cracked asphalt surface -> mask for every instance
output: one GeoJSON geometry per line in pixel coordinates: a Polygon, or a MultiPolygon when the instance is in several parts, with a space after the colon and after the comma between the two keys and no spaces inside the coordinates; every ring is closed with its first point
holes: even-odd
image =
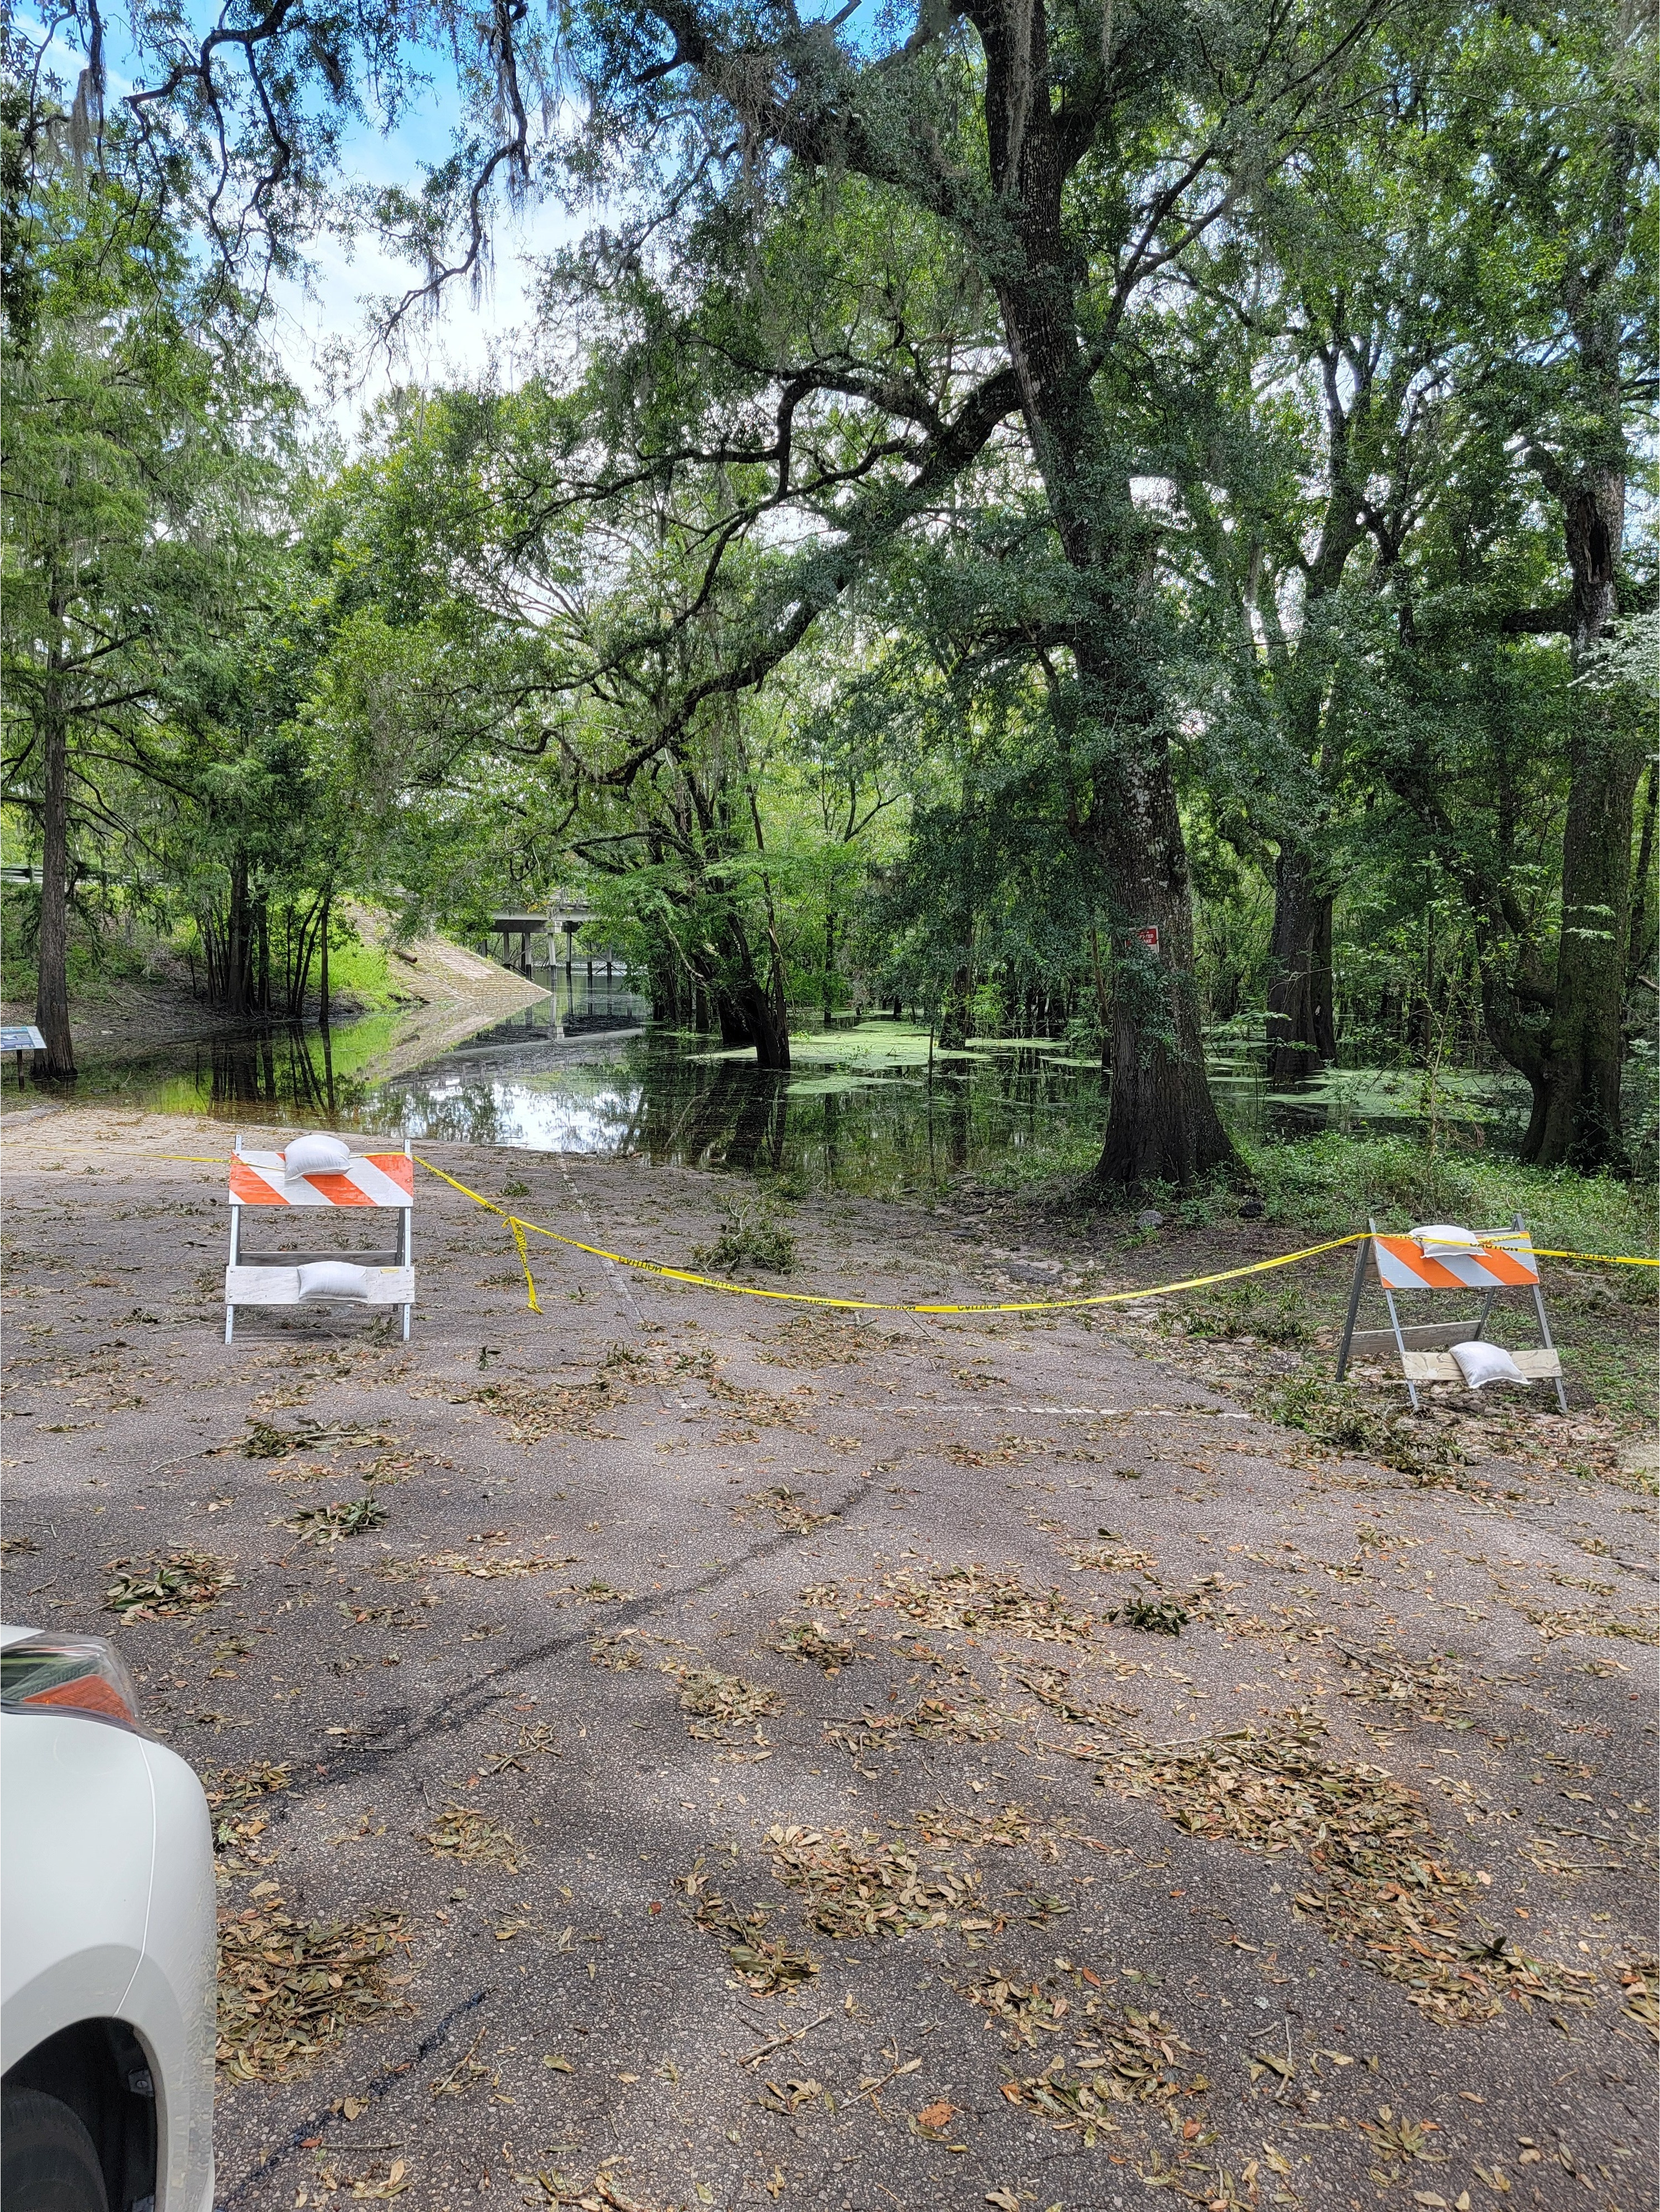
{"type": "MultiPolygon", "coordinates": [[[[222,1176],[161,1154],[223,1152],[214,1124],[71,1109],[7,1118],[7,1618],[114,1634],[138,1674],[149,1717],[217,1795],[228,1924],[263,1939],[273,1919],[386,1929],[361,2005],[271,2081],[271,2045],[227,2042],[218,2200],[247,2212],[394,2197],[410,2205],[1120,2208],[1158,2188],[1199,2205],[1645,2205],[1655,2199],[1654,1508],[1639,1489],[1517,1474],[1512,1492],[1424,1484],[1254,1419],[1098,1320],[830,1315],[666,1284],[556,1247],[532,1250],[544,1314],[534,1316],[504,1226],[430,1177],[417,1187],[418,1319],[408,1346],[364,1316],[244,1315],[234,1348],[221,1344],[222,1176]],[[183,1551],[211,1557],[233,1580],[204,1611],[119,1625],[102,1601],[113,1576],[183,1551]],[[386,1519],[331,1543],[288,1524],[368,1492],[386,1519]],[[1384,1807],[1377,1869],[1343,1831],[1348,1803],[1384,1807]],[[1186,1614],[1178,1637],[1131,1625],[1165,1602],[1186,1614]]],[[[551,1226],[681,1265],[717,1233],[728,1182],[643,1164],[429,1146],[450,1173],[551,1226]]],[[[794,1206],[800,1286],[896,1298],[984,1295],[922,1211],[830,1197],[794,1206]]]]}

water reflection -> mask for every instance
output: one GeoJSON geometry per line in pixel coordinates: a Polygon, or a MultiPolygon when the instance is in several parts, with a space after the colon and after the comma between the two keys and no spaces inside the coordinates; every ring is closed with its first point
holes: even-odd
{"type": "MultiPolygon", "coordinates": [[[[1035,1169],[1084,1164],[1103,1129],[1104,1099],[1102,1071],[1054,1042],[988,1040],[948,1056],[933,1049],[927,1030],[883,1020],[797,1037],[789,1075],[761,1073],[746,1056],[722,1054],[714,1040],[654,1028],[625,976],[588,978],[555,971],[556,995],[424,1060],[412,1015],[381,1015],[323,1034],[285,1029],[245,1031],[146,1054],[85,1060],[76,1095],[140,1107],[283,1124],[321,1124],[374,1135],[648,1158],[654,1162],[785,1176],[803,1186],[874,1193],[915,1188],[1026,1153],[1035,1169]]],[[[1231,1034],[1213,1040],[1212,1082],[1230,1120],[1244,1133],[1295,1135],[1331,1127],[1417,1127],[1422,1109],[1411,1072],[1354,1071],[1326,1078],[1317,1091],[1287,1098],[1267,1092],[1252,1047],[1231,1034]]],[[[1443,1085],[1441,1112],[1489,1123],[1488,1135],[1503,1141],[1511,1107],[1490,1079],[1463,1076],[1443,1085]]]]}

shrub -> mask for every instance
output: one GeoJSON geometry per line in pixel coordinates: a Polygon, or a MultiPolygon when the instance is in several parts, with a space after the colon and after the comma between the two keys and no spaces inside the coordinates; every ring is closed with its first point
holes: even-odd
{"type": "Polygon", "coordinates": [[[795,1263],[794,1237],[765,1205],[743,1200],[729,1203],[720,1234],[711,1244],[696,1248],[692,1255],[694,1267],[735,1269],[748,1265],[767,1271],[782,1273],[792,1272],[795,1263]]]}

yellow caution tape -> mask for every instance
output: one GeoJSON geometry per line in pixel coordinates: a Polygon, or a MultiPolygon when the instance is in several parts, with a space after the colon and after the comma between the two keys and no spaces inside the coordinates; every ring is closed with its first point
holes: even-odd
{"type": "Polygon", "coordinates": [[[1653,1267],[1660,1267],[1660,1259],[1620,1255],[1590,1255],[1533,1247],[1533,1254],[1535,1258],[1552,1257],[1602,1264],[1630,1265],[1653,1267]]]}
{"type": "Polygon", "coordinates": [[[525,1275],[530,1311],[539,1314],[541,1310],[528,1256],[528,1250],[523,1223],[509,1218],[517,1251],[525,1275]]]}
{"type": "Polygon", "coordinates": [[[608,1261],[696,1286],[773,1301],[841,1309],[922,1314],[960,1314],[1048,1310],[1137,1302],[1149,1297],[1201,1287],[1279,1268],[1365,1240],[1369,1232],[1359,1232],[1249,1265],[1149,1288],[1059,1299],[995,1304],[897,1303],[772,1290],[720,1279],[630,1257],[568,1237],[507,1211],[417,1154],[418,1164],[509,1224],[524,1259],[524,1234],[527,1231],[608,1261]]]}

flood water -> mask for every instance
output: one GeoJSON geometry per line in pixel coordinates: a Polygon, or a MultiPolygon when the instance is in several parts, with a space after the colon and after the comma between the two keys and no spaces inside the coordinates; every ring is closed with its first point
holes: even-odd
{"type": "MultiPolygon", "coordinates": [[[[587,977],[554,970],[555,996],[423,1060],[406,1015],[374,1016],[322,1032],[257,1029],[153,1050],[82,1054],[77,1097],[148,1109],[338,1127],[369,1134],[618,1155],[784,1176],[802,1186],[883,1194],[925,1188],[948,1174],[983,1171],[1024,1152],[1033,1168],[1085,1164],[1104,1124],[1105,1096],[1101,1069],[1055,1040],[972,1040],[966,1052],[940,1053],[924,1028],[907,1021],[804,1022],[792,1035],[793,1068],[787,1076],[760,1073],[748,1051],[722,1053],[717,1039],[657,1027],[626,975],[587,977]]],[[[1485,1140],[1503,1150],[1514,1139],[1524,1101],[1517,1083],[1468,1072],[1442,1075],[1428,1093],[1418,1071],[1341,1070],[1295,1096],[1266,1091],[1260,1043],[1231,1032],[1211,1040],[1211,1081],[1225,1115],[1241,1133],[1309,1134],[1325,1128],[1423,1127],[1426,1117],[1484,1126],[1485,1140]]]]}

